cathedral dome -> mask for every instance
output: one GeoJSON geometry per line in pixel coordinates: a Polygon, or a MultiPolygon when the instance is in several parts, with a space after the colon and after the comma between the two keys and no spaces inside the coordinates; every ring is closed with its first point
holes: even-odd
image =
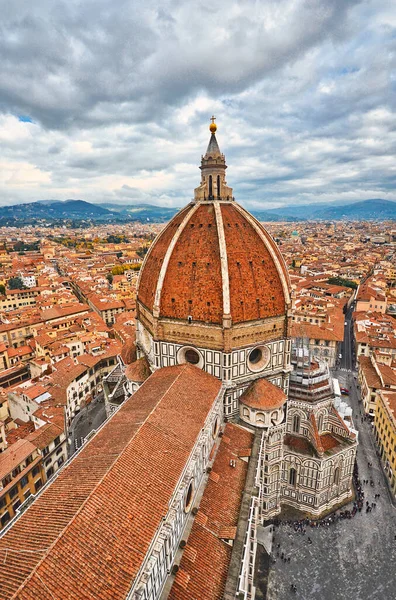
{"type": "Polygon", "coordinates": [[[234,201],[213,200],[191,203],[176,215],[153,243],[142,270],[137,300],[158,317],[182,320],[189,320],[222,325],[224,318],[229,317],[234,324],[283,315],[289,300],[287,271],[277,246],[264,228],[243,208],[234,201]]]}
{"type": "Polygon", "coordinates": [[[156,318],[228,326],[285,315],[290,304],[288,272],[280,252],[271,236],[257,220],[233,199],[232,190],[225,181],[225,159],[219,148],[212,123],[210,128],[211,136],[207,150],[201,164],[201,184],[195,191],[195,198],[172,219],[153,243],[143,265],[140,276],[137,300],[142,309],[156,318]]]}

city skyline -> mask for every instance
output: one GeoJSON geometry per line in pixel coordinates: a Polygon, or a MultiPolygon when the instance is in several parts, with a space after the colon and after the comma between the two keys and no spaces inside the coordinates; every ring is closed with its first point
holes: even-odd
{"type": "Polygon", "coordinates": [[[150,203],[165,206],[181,206],[191,198],[191,188],[199,182],[197,161],[206,142],[208,118],[214,113],[219,125],[219,143],[233,169],[229,182],[237,199],[250,209],[270,208],[297,203],[353,201],[377,198],[393,200],[395,147],[393,86],[395,9],[392,3],[320,1],[311,2],[217,3],[215,8],[170,2],[159,10],[157,3],[122,2],[112,9],[106,1],[84,6],[61,2],[51,10],[47,2],[4,7],[0,51],[3,58],[0,74],[0,138],[2,146],[0,193],[0,206],[42,199],[80,198],[92,202],[150,203]]]}

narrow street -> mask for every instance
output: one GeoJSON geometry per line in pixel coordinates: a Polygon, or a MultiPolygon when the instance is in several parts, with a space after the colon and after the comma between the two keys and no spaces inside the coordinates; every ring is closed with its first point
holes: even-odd
{"type": "Polygon", "coordinates": [[[97,429],[106,419],[106,414],[105,405],[102,400],[103,394],[100,394],[96,399],[82,409],[73,420],[69,429],[69,447],[68,454],[69,458],[73,455],[76,450],[81,447],[83,439],[93,430],[97,429]]]}
{"type": "Polygon", "coordinates": [[[352,316],[353,310],[352,305],[345,314],[344,335],[344,340],[341,344],[341,352],[340,367],[341,369],[352,370],[354,365],[354,352],[353,345],[352,316]]]}

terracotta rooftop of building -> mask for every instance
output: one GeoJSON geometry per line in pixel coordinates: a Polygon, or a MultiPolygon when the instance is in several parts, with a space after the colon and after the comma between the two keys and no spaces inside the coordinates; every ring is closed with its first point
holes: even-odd
{"type": "Polygon", "coordinates": [[[283,390],[266,379],[264,378],[259,378],[252,382],[240,397],[240,402],[249,407],[255,409],[269,410],[279,408],[285,403],[287,398],[283,390]]]}
{"type": "Polygon", "coordinates": [[[217,600],[222,599],[233,549],[224,540],[234,538],[238,521],[248,464],[238,457],[253,446],[253,434],[235,424],[227,423],[211,472],[217,474],[216,478],[210,477],[201,500],[198,514],[194,522],[180,563],[180,567],[168,598],[170,600],[217,600]],[[236,460],[236,467],[230,466],[230,460],[236,460]]]}
{"type": "Polygon", "coordinates": [[[128,380],[139,383],[143,383],[151,374],[150,367],[146,357],[145,356],[141,358],[130,364],[126,367],[125,374],[128,380]]]}
{"type": "Polygon", "coordinates": [[[169,502],[210,410],[221,389],[221,381],[191,365],[187,364],[164,368],[155,372],[92,439],[0,540],[0,596],[3,600],[58,597],[61,589],[63,598],[81,600],[82,588],[85,599],[120,600],[125,598],[135,579],[153,538],[169,507],[169,502]]]}
{"type": "Polygon", "coordinates": [[[52,423],[49,423],[42,426],[38,429],[28,435],[26,439],[27,439],[36,447],[41,450],[48,446],[52,442],[63,433],[63,429],[52,423]]]}
{"type": "Polygon", "coordinates": [[[0,453],[0,481],[36,450],[36,447],[29,441],[25,439],[20,439],[7,448],[4,452],[0,453]]]}
{"type": "Polygon", "coordinates": [[[377,389],[382,387],[381,379],[380,378],[371,360],[371,357],[368,357],[361,355],[358,358],[360,368],[363,373],[368,386],[371,388],[375,388],[377,389]]]}

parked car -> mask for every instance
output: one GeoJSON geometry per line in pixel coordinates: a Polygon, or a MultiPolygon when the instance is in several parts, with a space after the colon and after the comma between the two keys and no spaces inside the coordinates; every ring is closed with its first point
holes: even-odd
{"type": "Polygon", "coordinates": [[[342,387],[340,388],[341,394],[345,395],[349,395],[349,390],[345,388],[342,387]]]}

